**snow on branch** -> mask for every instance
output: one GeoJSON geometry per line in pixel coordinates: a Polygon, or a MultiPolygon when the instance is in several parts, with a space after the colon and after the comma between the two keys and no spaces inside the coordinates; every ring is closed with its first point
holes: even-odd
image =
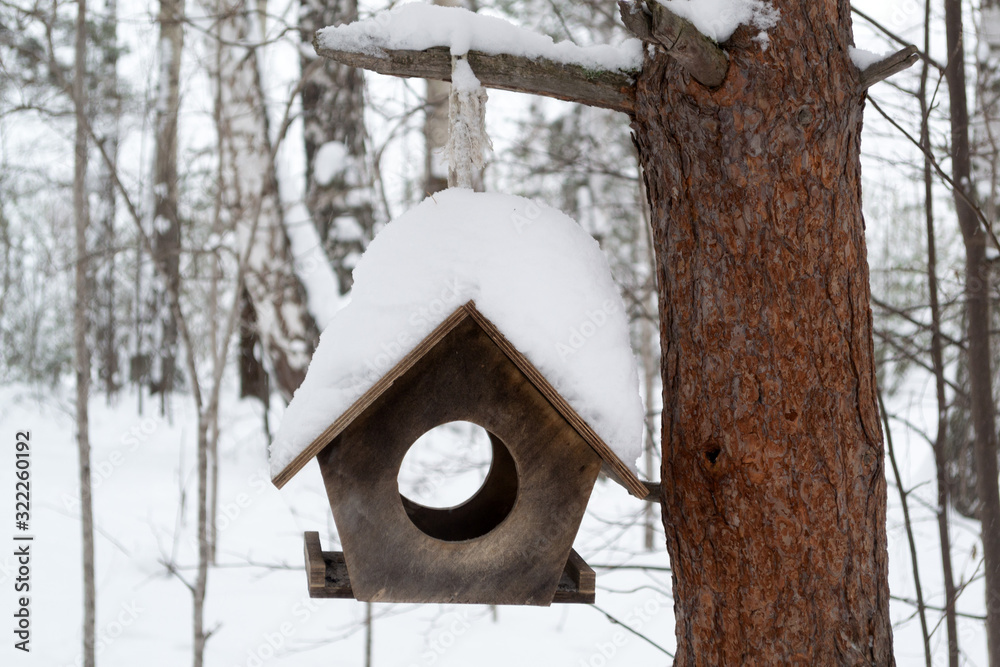
{"type": "Polygon", "coordinates": [[[313,45],[319,55],[345,64],[395,76],[451,80],[451,55],[468,55],[468,63],[483,86],[519,92],[532,93],[609,109],[628,112],[634,107],[634,75],[642,66],[642,43],[637,39],[627,40],[618,46],[606,45],[583,47],[567,42],[554,43],[551,38],[516,26],[504,20],[475,14],[464,9],[420,4],[406,4],[361,21],[318,31],[313,45]]]}
{"type": "Polygon", "coordinates": [[[657,44],[682,65],[697,82],[709,87],[717,87],[724,81],[729,65],[728,56],[715,42],[696,28],[690,21],[675,14],[655,0],[618,0],[620,13],[625,26],[642,41],[657,44]]]}
{"type": "Polygon", "coordinates": [[[627,40],[618,46],[602,45],[584,47],[565,41],[556,43],[550,37],[522,28],[502,19],[474,13],[462,8],[413,3],[398,6],[367,19],[318,31],[317,38],[320,47],[376,55],[392,50],[423,50],[446,45],[453,55],[463,55],[472,50],[493,55],[504,54],[532,59],[541,59],[588,69],[630,72],[640,69],[642,56],[641,45],[636,39],[627,40]]]}
{"type": "Polygon", "coordinates": [[[911,45],[887,56],[881,56],[855,48],[851,48],[851,57],[854,63],[861,71],[859,90],[864,91],[874,84],[910,67],[920,58],[916,46],[911,45]]]}

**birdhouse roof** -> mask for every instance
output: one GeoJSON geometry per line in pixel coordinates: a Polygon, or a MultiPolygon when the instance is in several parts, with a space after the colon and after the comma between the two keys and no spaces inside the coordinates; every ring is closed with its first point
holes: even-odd
{"type": "Polygon", "coordinates": [[[470,318],[480,327],[602,459],[605,472],[637,497],[646,497],[648,490],[635,474],[577,413],[525,356],[516,349],[496,326],[477,309],[474,302],[470,301],[458,308],[440,323],[436,328],[319,435],[284,468],[272,480],[279,488],[294,476],[299,470],[376,401],[379,396],[431,349],[439,343],[459,324],[470,318]]]}
{"type": "Polygon", "coordinates": [[[451,189],[436,194],[385,227],[373,241],[355,269],[350,303],[336,314],[323,333],[305,379],[286,410],[270,449],[272,479],[280,487],[371,402],[405,360],[417,358],[434,344],[440,328],[469,317],[496,333],[515,364],[522,360],[534,371],[527,376],[552,400],[566,404],[561,412],[601,455],[609,469],[636,482],[625,487],[642,496],[632,466],[642,450],[644,416],[625,308],[599,245],[576,222],[553,208],[519,197],[451,189]]]}

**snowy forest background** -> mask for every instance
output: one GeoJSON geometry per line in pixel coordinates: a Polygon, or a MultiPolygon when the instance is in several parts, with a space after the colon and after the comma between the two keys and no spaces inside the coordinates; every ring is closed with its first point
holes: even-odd
{"type": "MultiPolygon", "coordinates": [[[[12,471],[14,432],[32,432],[33,636],[30,656],[3,644],[4,664],[81,665],[85,603],[77,442],[75,349],[89,351],[89,437],[93,499],[97,661],[101,665],[303,665],[602,665],[634,660],[666,662],[674,644],[669,565],[655,504],[638,502],[605,480],[599,481],[575,547],[598,572],[598,603],[549,609],[386,605],[308,599],[301,555],[303,530],[320,530],[325,549],[338,543],[316,464],[279,492],[269,483],[266,447],[322,329],[350,289],[350,271],[378,228],[446,184],[447,84],[369,75],[315,58],[310,42],[315,29],[375,13],[388,4],[347,0],[285,2],[92,0],[87,9],[86,43],[76,42],[78,2],[1,0],[0,22],[0,432],[6,443],[0,470],[12,471]],[[74,156],[86,154],[86,178],[74,180],[74,156]],[[84,267],[85,299],[76,299],[77,267],[84,267]],[[79,215],[90,218],[86,237],[74,237],[79,215]]],[[[856,1],[855,36],[857,46],[878,52],[916,43],[929,57],[870,91],[864,139],[864,192],[879,368],[888,450],[890,580],[897,663],[948,664],[942,553],[950,555],[961,665],[986,665],[980,540],[964,364],[963,253],[949,182],[949,108],[941,64],[946,60],[941,3],[856,1]],[[940,545],[937,441],[944,448],[949,544],[940,545]],[[937,364],[931,351],[932,312],[938,313],[944,357],[937,364]]],[[[647,453],[639,472],[658,479],[659,387],[657,317],[644,194],[626,117],[607,111],[491,90],[486,123],[495,148],[481,177],[486,190],[535,197],[573,216],[602,244],[629,310],[648,423],[647,453]]],[[[998,189],[995,99],[1000,89],[1000,7],[966,3],[966,63],[974,122],[974,192],[992,221],[998,189]]],[[[614,43],[625,37],[614,3],[603,0],[447,0],[580,45],[614,43]]],[[[489,448],[467,430],[437,430],[401,482],[417,500],[459,497],[483,477],[489,448]]],[[[5,619],[13,614],[14,557],[5,546],[0,555],[0,598],[5,619]]],[[[13,481],[3,495],[3,517],[13,517],[13,481]]]]}

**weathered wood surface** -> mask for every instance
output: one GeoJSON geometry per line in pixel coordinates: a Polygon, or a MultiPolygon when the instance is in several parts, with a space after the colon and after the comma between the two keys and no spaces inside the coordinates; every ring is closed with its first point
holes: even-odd
{"type": "MultiPolygon", "coordinates": [[[[465,317],[384,391],[317,456],[351,575],[351,585],[358,599],[372,601],[550,605],[603,460],[471,317],[465,317]],[[517,473],[516,502],[505,512],[494,514],[495,527],[482,535],[481,518],[457,508],[449,534],[430,535],[411,519],[398,488],[397,474],[404,455],[417,438],[435,426],[451,421],[468,421],[482,426],[507,448],[517,473]]],[[[442,523],[448,510],[423,509],[442,523]]],[[[509,466],[500,460],[498,478],[502,483],[509,466]]],[[[494,497],[510,499],[503,487],[494,497]]]]}
{"type": "Polygon", "coordinates": [[[572,549],[565,569],[571,579],[574,583],[581,594],[595,594],[596,588],[596,573],[573,548],[572,549]]]}
{"type": "Polygon", "coordinates": [[[596,599],[596,576],[593,571],[575,550],[571,550],[570,555],[553,599],[553,603],[572,603],[593,604],[596,599]]]}
{"type": "Polygon", "coordinates": [[[724,81],[729,65],[728,56],[714,41],[703,34],[688,21],[674,14],[656,0],[618,0],[620,15],[626,27],[644,42],[656,44],[681,65],[690,76],[703,85],[716,88],[724,81]]]}
{"type": "Polygon", "coordinates": [[[319,533],[314,531],[309,531],[304,533],[304,553],[308,587],[311,592],[314,589],[324,587],[325,583],[326,568],[322,557],[319,533]]]}
{"type": "Polygon", "coordinates": [[[647,494],[644,498],[645,501],[658,503],[661,501],[662,491],[662,486],[660,482],[656,482],[644,481],[643,484],[647,490],[647,494]]]}
{"type": "Polygon", "coordinates": [[[630,469],[593,430],[590,426],[551,385],[526,357],[513,346],[493,323],[470,304],[467,308],[470,315],[494,341],[498,346],[531,381],[570,424],[572,424],[604,461],[604,467],[609,476],[623,486],[636,498],[645,498],[649,491],[630,469]]]}
{"type": "Polygon", "coordinates": [[[311,531],[305,533],[306,568],[307,574],[308,590],[310,598],[354,598],[354,595],[344,557],[342,552],[327,552],[321,550],[318,533],[311,531]]]}
{"type": "MultiPolygon", "coordinates": [[[[309,594],[311,598],[341,599],[355,599],[343,552],[320,551],[320,557],[324,575],[323,585],[318,587],[309,586],[309,594]]],[[[595,581],[590,581],[581,586],[574,572],[580,570],[581,566],[571,566],[574,557],[579,560],[584,568],[593,572],[573,549],[561,576],[551,603],[592,604],[596,600],[595,581]]]]}
{"type": "Polygon", "coordinates": [[[359,415],[387,388],[400,376],[405,372],[428,350],[444,337],[455,326],[468,315],[461,308],[450,315],[407,355],[381,378],[346,411],[338,418],[304,450],[289,463],[285,468],[272,478],[272,482],[279,490],[354,419],[359,415]]]}
{"type": "Polygon", "coordinates": [[[747,664],[892,665],[892,636],[888,605],[884,453],[875,397],[874,350],[861,192],[859,153],[864,97],[859,91],[860,73],[851,60],[850,6],[848,0],[776,0],[782,19],[769,33],[771,46],[764,52],[744,26],[726,44],[732,63],[723,85],[715,90],[683,79],[680,64],[663,54],[648,54],[638,81],[634,129],[650,202],[659,293],[664,405],[662,432],[663,521],[673,574],[677,645],[675,666],[747,664]]]}
{"type": "MultiPolygon", "coordinates": [[[[541,58],[536,60],[508,54],[493,55],[470,50],[467,60],[476,76],[485,87],[535,94],[623,112],[631,111],[634,104],[634,73],[592,70],[576,65],[569,65],[541,58]]],[[[320,46],[318,40],[313,40],[317,55],[348,65],[388,75],[451,81],[451,56],[448,47],[435,47],[423,51],[401,50],[384,50],[382,55],[374,56],[368,54],[330,49],[320,46]]]]}

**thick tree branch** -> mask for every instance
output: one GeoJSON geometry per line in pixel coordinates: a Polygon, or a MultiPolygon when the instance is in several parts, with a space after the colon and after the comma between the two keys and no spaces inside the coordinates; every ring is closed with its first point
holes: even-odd
{"type": "MultiPolygon", "coordinates": [[[[628,113],[634,109],[634,78],[627,73],[592,70],[576,65],[569,65],[541,58],[535,60],[508,54],[492,55],[470,50],[468,60],[476,76],[485,87],[535,94],[628,113]]],[[[435,47],[423,51],[403,50],[385,50],[383,55],[377,56],[354,52],[334,50],[323,47],[314,38],[314,47],[320,56],[348,65],[394,76],[423,78],[451,81],[451,56],[448,47],[435,47]]]]}
{"type": "MultiPolygon", "coordinates": [[[[486,87],[535,94],[628,113],[633,112],[635,99],[634,78],[629,72],[589,69],[579,65],[560,63],[544,58],[532,58],[507,54],[488,54],[473,50],[468,53],[469,63],[480,82],[486,87]]],[[[644,42],[656,44],[684,66],[695,80],[709,87],[720,86],[728,70],[728,58],[724,51],[687,21],[673,14],[657,2],[642,0],[620,0],[619,7],[624,24],[644,42]]],[[[376,55],[354,51],[327,48],[314,38],[314,47],[318,55],[340,63],[388,75],[451,81],[451,55],[448,48],[441,46],[423,50],[383,49],[376,55]]]]}
{"type": "Polygon", "coordinates": [[[684,67],[696,81],[711,88],[721,85],[728,71],[729,61],[725,52],[712,40],[703,34],[688,21],[674,14],[654,0],[618,0],[620,13],[625,26],[642,41],[657,44],[684,67]]]}

